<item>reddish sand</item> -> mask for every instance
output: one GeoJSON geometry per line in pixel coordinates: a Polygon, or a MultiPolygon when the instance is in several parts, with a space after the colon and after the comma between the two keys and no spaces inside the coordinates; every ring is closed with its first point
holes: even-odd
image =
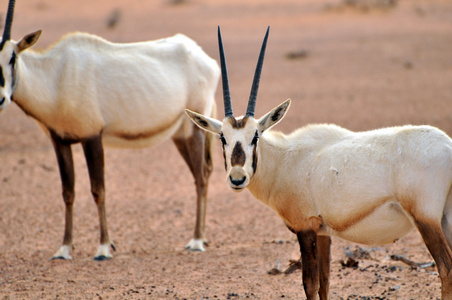
{"type": "MultiPolygon", "coordinates": [[[[299,256],[299,248],[295,237],[274,212],[253,198],[249,192],[234,193],[226,185],[221,151],[218,144],[214,154],[215,169],[211,178],[207,222],[207,236],[210,243],[205,253],[190,253],[183,249],[193,234],[195,216],[195,194],[192,176],[170,140],[155,148],[139,150],[106,150],[107,209],[110,234],[117,247],[113,260],[99,262],[92,260],[98,246],[99,227],[81,147],[74,146],[77,178],[74,228],[76,245],[70,261],[48,261],[62,241],[64,214],[58,170],[51,143],[32,120],[13,103],[0,116],[0,299],[304,299],[300,270],[292,275],[267,275],[279,259],[282,269],[299,256]]],[[[357,0],[359,5],[344,5],[354,1],[277,0],[215,0],[158,1],[84,0],[17,0],[12,36],[16,40],[37,29],[43,29],[43,34],[35,49],[44,49],[70,31],[86,31],[116,42],[128,42],[161,38],[181,32],[195,39],[212,58],[218,59],[216,29],[221,25],[227,56],[233,103],[236,114],[244,113],[259,48],[267,25],[272,25],[255,116],[260,116],[287,98],[294,100],[287,116],[276,128],[287,133],[308,123],[334,123],[353,130],[363,130],[402,124],[431,124],[452,135],[452,2],[446,0],[400,1],[393,7],[382,6],[379,0],[357,0]],[[112,17],[116,18],[113,27],[107,25],[112,17]]],[[[418,233],[414,231],[393,245],[372,248],[333,238],[330,299],[440,299],[440,282],[436,268],[413,269],[400,261],[390,260],[389,255],[398,254],[417,262],[428,262],[432,260],[418,233]],[[356,269],[341,266],[347,248],[352,251],[357,247],[369,251],[370,257],[360,258],[356,269]]],[[[218,117],[223,115],[221,91],[217,91],[218,117]]],[[[8,5],[3,0],[0,8],[3,13],[8,5]]]]}

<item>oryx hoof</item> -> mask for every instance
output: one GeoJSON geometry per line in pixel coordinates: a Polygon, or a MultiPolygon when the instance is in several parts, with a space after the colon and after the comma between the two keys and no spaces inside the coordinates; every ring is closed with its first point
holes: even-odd
{"type": "Polygon", "coordinates": [[[110,246],[115,252],[116,250],[116,249],[113,243],[109,243],[107,244],[101,244],[94,258],[94,260],[98,261],[102,261],[107,260],[113,258],[113,257],[110,251],[110,246]]]}
{"type": "Polygon", "coordinates": [[[102,255],[100,256],[96,256],[95,255],[94,260],[98,261],[102,261],[112,259],[111,255],[110,257],[109,257],[102,255]]]}
{"type": "Polygon", "coordinates": [[[192,252],[197,251],[201,252],[205,252],[206,251],[204,247],[205,243],[207,246],[207,243],[202,239],[191,239],[189,243],[185,246],[185,249],[189,249],[192,252]]]}
{"type": "Polygon", "coordinates": [[[55,260],[59,259],[66,260],[71,260],[72,258],[70,255],[70,251],[72,247],[72,246],[67,245],[63,245],[53,256],[50,260],[55,260]]]}

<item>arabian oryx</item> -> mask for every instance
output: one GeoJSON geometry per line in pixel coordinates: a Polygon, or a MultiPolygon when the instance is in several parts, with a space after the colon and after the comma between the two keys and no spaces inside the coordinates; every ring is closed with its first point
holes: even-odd
{"type": "Polygon", "coordinates": [[[246,187],[257,198],[275,210],[298,238],[302,257],[304,289],[308,299],[315,299],[318,293],[321,299],[328,299],[329,283],[331,235],[351,241],[370,245],[391,243],[405,235],[414,227],[418,229],[437,266],[442,284],[442,299],[452,299],[452,191],[452,140],[443,132],[431,126],[407,126],[388,128],[364,132],[353,132],[334,125],[308,125],[288,135],[268,130],[282,119],[290,106],[289,99],[258,119],[254,118],[256,98],[268,34],[268,29],[260,54],[245,117],[233,117],[226,66],[220,30],[218,34],[221,61],[225,114],[223,122],[193,111],[186,111],[193,122],[203,129],[220,136],[223,147],[228,184],[235,191],[241,191],[246,187]]]}
{"type": "Polygon", "coordinates": [[[212,116],[215,112],[214,96],[220,74],[218,64],[211,58],[192,40],[181,34],[161,40],[124,44],[111,43],[97,36],[81,33],[68,34],[44,52],[34,52],[28,49],[36,43],[41,33],[37,31],[26,36],[18,42],[12,41],[10,35],[14,6],[14,0],[9,2],[5,28],[0,46],[0,110],[13,101],[27,114],[37,120],[52,141],[59,165],[65,208],[65,226],[63,244],[53,258],[70,259],[70,251],[73,245],[73,235],[74,171],[71,145],[80,142],[83,148],[89,172],[91,191],[98,209],[100,224],[100,246],[94,259],[100,260],[112,257],[109,247],[115,248],[108,235],[105,206],[104,169],[103,144],[118,147],[145,147],[159,144],[171,137],[194,177],[197,195],[197,217],[194,237],[186,248],[204,251],[205,238],[204,234],[208,180],[212,170],[211,151],[211,136],[206,134],[187,119],[184,112],[187,107],[212,116]]]}

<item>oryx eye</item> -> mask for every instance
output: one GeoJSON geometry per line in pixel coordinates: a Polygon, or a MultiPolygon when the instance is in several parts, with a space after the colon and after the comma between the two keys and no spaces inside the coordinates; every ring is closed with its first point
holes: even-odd
{"type": "Polygon", "coordinates": [[[251,144],[252,145],[256,145],[258,141],[259,137],[258,133],[256,130],[255,136],[254,136],[252,141],[251,144]]]}
{"type": "Polygon", "coordinates": [[[220,141],[222,142],[223,146],[227,145],[226,139],[224,137],[222,132],[220,135],[220,141]]]}

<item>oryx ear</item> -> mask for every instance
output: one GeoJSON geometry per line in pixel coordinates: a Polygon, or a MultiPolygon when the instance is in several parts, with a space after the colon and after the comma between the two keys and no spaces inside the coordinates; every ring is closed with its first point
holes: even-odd
{"type": "Polygon", "coordinates": [[[268,113],[259,119],[258,122],[260,131],[262,132],[270,128],[278,123],[284,116],[288,109],[290,105],[291,100],[287,98],[287,100],[273,109],[268,113]]]}
{"type": "Polygon", "coordinates": [[[220,134],[221,130],[222,124],[221,122],[217,120],[200,114],[192,111],[188,109],[185,110],[185,111],[189,118],[199,127],[204,130],[211,132],[215,134],[220,134]]]}
{"type": "Polygon", "coordinates": [[[19,53],[29,48],[35,44],[38,40],[42,32],[42,30],[38,30],[25,36],[19,41],[17,45],[19,53]]]}

